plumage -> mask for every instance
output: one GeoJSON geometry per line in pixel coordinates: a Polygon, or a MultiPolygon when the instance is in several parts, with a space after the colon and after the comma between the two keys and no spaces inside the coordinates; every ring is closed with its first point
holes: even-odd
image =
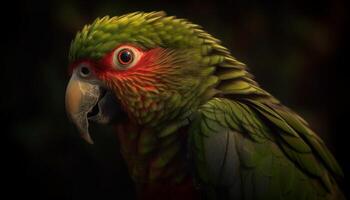
{"type": "MultiPolygon", "coordinates": [[[[236,171],[239,176],[238,180],[242,180],[237,190],[233,192],[230,184],[225,184],[229,193],[239,193],[243,191],[244,199],[296,199],[307,199],[314,195],[314,199],[331,199],[339,192],[334,177],[341,176],[341,171],[331,171],[332,168],[337,169],[339,167],[336,162],[323,160],[318,151],[313,148],[312,144],[309,145],[299,136],[306,133],[298,132],[294,129],[294,125],[288,123],[288,120],[280,116],[276,116],[285,123],[276,122],[274,117],[272,120],[268,117],[264,118],[265,115],[269,115],[272,113],[265,113],[260,116],[256,114],[260,112],[254,107],[258,104],[244,104],[235,102],[225,98],[214,98],[206,104],[199,108],[200,116],[196,120],[200,121],[205,123],[198,123],[192,128],[191,137],[192,143],[198,143],[202,145],[193,145],[192,154],[197,160],[199,171],[213,171],[213,173],[202,172],[202,174],[198,174],[199,178],[205,175],[203,183],[207,185],[212,185],[213,189],[217,187],[221,187],[219,179],[226,176],[217,172],[223,172],[228,168],[236,171]],[[239,159],[234,162],[225,162],[225,164],[230,163],[231,167],[226,167],[223,163],[224,158],[220,157],[214,158],[221,160],[213,162],[212,157],[216,155],[228,155],[226,151],[225,153],[220,152],[225,145],[232,145],[231,149],[235,149],[239,159]],[[230,120],[218,120],[213,117],[215,115],[227,115],[230,120]],[[281,136],[281,135],[291,134],[292,141],[281,136]],[[211,124],[216,129],[201,128],[211,124]],[[221,140],[220,148],[214,143],[221,140]],[[293,134],[285,133],[286,129],[292,132],[293,134]],[[201,137],[193,137],[196,135],[205,135],[201,137]],[[229,140],[227,135],[235,139],[229,140]],[[253,120],[247,120],[248,117],[253,120]],[[216,162],[216,166],[212,165],[216,162]],[[304,194],[299,190],[303,190],[304,194]]],[[[235,177],[230,171],[225,174],[235,177]]],[[[322,148],[323,151],[329,153],[326,148],[322,148]]],[[[296,115],[292,120],[298,120],[296,115]]]]}
{"type": "MultiPolygon", "coordinates": [[[[122,152],[128,166],[130,175],[136,183],[139,199],[305,199],[339,199],[344,198],[336,182],[343,177],[342,170],[323,142],[302,118],[286,107],[270,94],[260,87],[245,65],[232,56],[229,50],[221,45],[220,40],[207,33],[198,25],[193,24],[184,19],[168,16],[163,12],[136,12],[118,17],[106,17],[98,19],[78,32],[71,45],[69,56],[72,73],[79,74],[81,68],[86,67],[92,72],[76,81],[97,85],[112,94],[115,102],[123,112],[118,112],[119,120],[111,121],[115,128],[122,152]],[[120,49],[127,50],[133,57],[129,64],[118,63],[120,49]]],[[[103,108],[100,99],[106,97],[100,93],[98,103],[87,108],[74,109],[79,104],[71,100],[81,101],[85,94],[75,97],[71,88],[67,92],[67,110],[75,123],[79,126],[76,112],[82,112],[79,116],[85,116],[85,122],[92,114],[93,106],[103,108]]],[[[85,139],[89,130],[82,130],[85,139]]]]}

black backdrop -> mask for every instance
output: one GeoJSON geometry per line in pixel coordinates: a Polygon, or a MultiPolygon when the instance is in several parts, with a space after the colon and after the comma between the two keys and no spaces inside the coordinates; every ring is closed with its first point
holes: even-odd
{"type": "Polygon", "coordinates": [[[20,197],[39,199],[131,199],[135,197],[133,186],[118,150],[118,144],[109,127],[93,126],[92,130],[96,145],[90,146],[82,141],[71,123],[67,120],[64,109],[64,94],[67,81],[67,56],[70,42],[74,36],[75,32],[98,16],[123,14],[134,11],[142,11],[165,10],[168,14],[189,19],[193,22],[200,24],[209,32],[222,40],[224,45],[230,48],[236,57],[247,64],[262,86],[290,107],[300,113],[323,138],[343,167],[346,174],[349,170],[347,143],[347,136],[349,131],[345,129],[348,121],[346,109],[348,102],[347,94],[349,90],[346,83],[347,55],[345,14],[347,10],[344,1],[311,1],[307,3],[303,1],[246,1],[242,0],[210,1],[189,0],[185,1],[127,1],[57,0],[48,2],[30,1],[9,2],[1,6],[2,57],[1,61],[2,79],[1,111],[2,115],[3,139],[1,164],[4,168],[1,180],[3,184],[2,189],[13,199],[20,197]]]}

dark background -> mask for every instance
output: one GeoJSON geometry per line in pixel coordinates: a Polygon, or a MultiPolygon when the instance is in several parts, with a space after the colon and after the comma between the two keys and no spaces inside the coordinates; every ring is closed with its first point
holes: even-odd
{"type": "MultiPolygon", "coordinates": [[[[349,171],[347,141],[348,129],[343,129],[347,127],[346,109],[349,101],[346,96],[348,92],[346,72],[348,65],[345,16],[347,9],[345,4],[342,0],[328,1],[247,1],[243,0],[209,1],[192,0],[182,1],[127,1],[57,0],[48,2],[30,1],[14,1],[2,5],[1,31],[4,35],[1,42],[3,60],[1,58],[2,80],[1,111],[4,130],[1,162],[3,168],[2,189],[13,199],[20,197],[40,199],[131,199],[135,196],[132,182],[128,177],[126,168],[120,156],[117,142],[109,127],[93,126],[91,132],[96,144],[91,146],[81,140],[76,130],[66,117],[64,105],[65,86],[68,80],[67,71],[67,57],[70,43],[76,33],[85,23],[90,23],[97,17],[108,15],[119,15],[134,11],[144,11],[165,10],[168,14],[188,19],[203,26],[205,30],[222,40],[224,45],[230,48],[237,58],[248,65],[260,84],[287,105],[302,115],[321,136],[339,161],[347,175],[349,171]]],[[[347,187],[344,181],[343,186],[348,193],[347,187]]]]}

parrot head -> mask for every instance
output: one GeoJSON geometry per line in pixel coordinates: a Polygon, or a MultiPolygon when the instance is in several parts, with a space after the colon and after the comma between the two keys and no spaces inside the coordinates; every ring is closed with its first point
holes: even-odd
{"type": "Polygon", "coordinates": [[[153,12],[147,13],[138,12],[116,17],[106,17],[96,20],[90,25],[85,26],[76,36],[71,45],[69,55],[69,70],[71,77],[66,90],[66,109],[69,116],[79,130],[83,138],[90,143],[93,143],[88,131],[89,121],[100,123],[121,122],[125,120],[131,120],[137,124],[144,126],[159,126],[165,122],[173,120],[183,120],[190,116],[196,108],[209,98],[219,93],[217,86],[220,81],[233,76],[232,70],[236,71],[235,78],[243,76],[242,71],[244,65],[235,60],[226,49],[220,45],[219,41],[204,31],[200,27],[185,20],[166,16],[164,12],[153,12]],[[217,63],[225,67],[217,71],[217,63]]]}

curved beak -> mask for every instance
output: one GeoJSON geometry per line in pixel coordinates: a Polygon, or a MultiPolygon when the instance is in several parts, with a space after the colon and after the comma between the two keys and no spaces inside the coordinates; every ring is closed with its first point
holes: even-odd
{"type": "Polygon", "coordinates": [[[88,120],[88,114],[93,111],[93,109],[98,102],[101,95],[101,87],[97,84],[92,83],[82,79],[78,77],[77,73],[73,73],[66,90],[66,95],[65,99],[66,109],[68,115],[72,121],[77,127],[83,139],[87,141],[88,143],[93,144],[93,141],[90,136],[88,128],[89,125],[88,120]]]}

